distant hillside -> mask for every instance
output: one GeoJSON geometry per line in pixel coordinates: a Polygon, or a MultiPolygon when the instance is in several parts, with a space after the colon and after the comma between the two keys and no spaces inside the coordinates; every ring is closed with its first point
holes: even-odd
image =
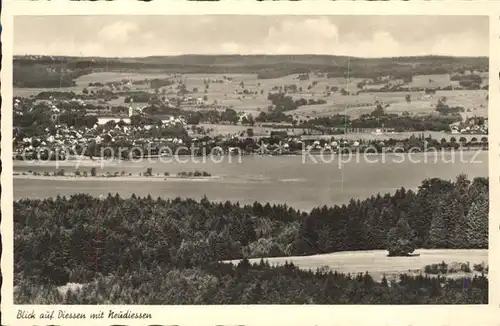
{"type": "Polygon", "coordinates": [[[488,57],[460,57],[438,56],[381,58],[361,58],[341,56],[319,55],[183,55],[179,56],[157,56],[138,58],[65,57],[33,56],[14,56],[14,84],[23,87],[23,76],[27,74],[36,66],[36,69],[57,67],[73,71],[78,69],[87,71],[89,69],[100,71],[125,71],[152,70],[170,73],[255,73],[261,79],[282,77],[286,75],[314,71],[325,73],[329,77],[375,78],[383,76],[389,76],[406,79],[414,75],[423,75],[462,72],[466,70],[488,71],[488,57]]]}

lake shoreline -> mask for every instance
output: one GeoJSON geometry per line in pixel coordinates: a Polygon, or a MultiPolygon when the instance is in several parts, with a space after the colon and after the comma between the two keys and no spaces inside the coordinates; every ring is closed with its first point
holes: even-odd
{"type": "MultiPolygon", "coordinates": [[[[451,155],[458,156],[463,154],[467,155],[471,155],[475,152],[479,153],[484,152],[488,153],[488,149],[477,148],[473,149],[463,149],[460,151],[442,151],[412,152],[395,152],[371,153],[353,152],[349,154],[341,154],[327,151],[322,153],[318,151],[306,151],[295,154],[282,154],[278,155],[264,154],[241,155],[241,157],[234,155],[227,155],[228,159],[223,162],[241,163],[240,158],[246,159],[280,157],[300,158],[309,157],[320,157],[324,155],[329,158],[361,157],[381,157],[385,156],[410,157],[419,156],[426,157],[430,155],[443,157],[451,155]]],[[[14,167],[32,166],[76,166],[89,167],[107,164],[117,165],[124,164],[131,166],[137,164],[146,166],[150,163],[172,163],[176,161],[174,157],[145,157],[141,159],[134,160],[114,159],[91,159],[87,157],[81,157],[77,158],[69,158],[62,160],[54,161],[44,160],[13,160],[14,167]]],[[[210,162],[211,156],[194,156],[192,160],[185,163],[205,164],[210,162]]],[[[179,157],[189,157],[189,155],[179,155],[179,157]]],[[[216,156],[218,158],[223,156],[216,156]]]]}
{"type": "Polygon", "coordinates": [[[424,180],[431,178],[440,178],[444,180],[455,180],[458,174],[466,174],[471,181],[477,177],[488,177],[488,153],[484,152],[475,158],[475,153],[463,153],[463,159],[458,155],[448,155],[442,160],[440,156],[434,162],[434,155],[414,155],[413,160],[401,159],[399,155],[391,156],[387,155],[384,163],[381,156],[357,160],[354,156],[350,162],[336,159],[331,162],[325,162],[318,157],[316,163],[308,157],[304,163],[301,157],[246,158],[239,162],[235,159],[231,163],[226,160],[218,163],[207,160],[206,164],[191,162],[153,163],[145,162],[137,164],[112,162],[95,166],[97,175],[131,174],[135,177],[142,173],[143,179],[131,178],[101,177],[91,180],[87,177],[63,179],[59,176],[48,179],[63,168],[66,175],[71,175],[78,169],[81,174],[87,173],[90,178],[92,166],[86,167],[82,164],[78,166],[78,162],[67,162],[68,166],[43,164],[14,164],[13,171],[30,174],[30,170],[43,177],[38,179],[20,176],[14,177],[14,199],[43,198],[80,193],[87,193],[97,196],[103,193],[116,193],[128,198],[134,193],[138,196],[148,196],[167,198],[202,198],[206,195],[210,200],[221,202],[228,200],[251,205],[255,202],[270,202],[274,204],[285,204],[307,212],[316,207],[346,204],[351,198],[362,199],[378,194],[392,193],[402,188],[416,190],[424,180]],[[174,177],[183,172],[195,172],[196,170],[222,177],[218,180],[212,179],[208,180],[170,179],[164,182],[165,171],[174,177]],[[155,177],[159,172],[159,180],[143,175],[151,168],[155,177]],[[128,179],[133,187],[123,185],[128,179]],[[48,172],[47,178],[42,176],[48,172]]]}
{"type": "Polygon", "coordinates": [[[163,181],[208,181],[219,180],[223,178],[219,176],[195,177],[167,176],[98,176],[77,176],[73,175],[59,176],[49,176],[33,175],[25,174],[27,175],[18,174],[14,171],[13,179],[36,180],[64,181],[124,181],[143,182],[152,181],[156,182],[163,181]]]}

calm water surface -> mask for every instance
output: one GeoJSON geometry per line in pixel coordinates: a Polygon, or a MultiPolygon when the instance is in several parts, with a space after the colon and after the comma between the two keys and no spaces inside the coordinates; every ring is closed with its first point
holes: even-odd
{"type": "MultiPolygon", "coordinates": [[[[419,163],[411,163],[409,156],[404,156],[404,162],[400,163],[402,156],[386,155],[384,163],[380,155],[370,156],[371,164],[362,158],[358,161],[353,157],[350,162],[340,165],[337,157],[331,162],[314,162],[309,158],[303,163],[303,156],[279,156],[273,157],[255,156],[243,157],[240,163],[237,157],[233,157],[231,163],[225,157],[222,163],[206,162],[170,163],[145,161],[141,163],[123,162],[106,163],[102,169],[98,164],[98,174],[104,174],[125,171],[134,175],[146,171],[146,167],[151,167],[154,174],[168,172],[173,175],[181,171],[205,171],[215,176],[220,176],[221,180],[147,182],[149,181],[92,181],[32,180],[14,179],[14,199],[27,198],[41,198],[58,195],[67,195],[77,193],[87,193],[97,196],[101,194],[116,193],[128,198],[133,192],[138,196],[185,197],[199,199],[205,195],[211,200],[218,201],[228,200],[243,203],[263,202],[278,203],[285,203],[296,208],[307,210],[317,206],[347,203],[352,198],[363,198],[380,193],[393,192],[400,187],[415,188],[426,178],[438,177],[446,179],[454,179],[460,173],[466,173],[470,177],[488,177],[488,152],[482,152],[477,156],[473,151],[460,154],[447,153],[435,163],[433,154],[413,154],[412,159],[419,163]]],[[[35,165],[15,161],[13,169],[17,172],[32,170],[40,172],[56,170],[54,166],[44,163],[35,165]]],[[[80,171],[90,171],[90,165],[78,167],[80,171]]],[[[63,167],[66,171],[73,171],[74,167],[67,165],[63,167]]]]}

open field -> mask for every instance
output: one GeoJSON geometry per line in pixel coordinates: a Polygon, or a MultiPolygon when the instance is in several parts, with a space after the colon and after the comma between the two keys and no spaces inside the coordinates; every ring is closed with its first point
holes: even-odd
{"type": "Polygon", "coordinates": [[[389,113],[395,113],[399,114],[406,112],[413,114],[427,114],[434,113],[438,99],[442,97],[446,97],[448,106],[461,106],[466,110],[463,115],[470,116],[476,115],[483,116],[488,116],[488,101],[486,97],[489,91],[484,90],[456,90],[454,91],[437,91],[435,95],[427,95],[422,92],[389,92],[361,93],[356,96],[344,96],[337,94],[324,98],[328,103],[324,105],[319,105],[303,106],[296,110],[289,112],[300,117],[313,116],[327,116],[337,114],[345,114],[354,117],[364,114],[368,114],[373,111],[375,102],[378,101],[383,105],[389,105],[384,109],[389,113]],[[406,95],[411,95],[411,100],[410,104],[406,100],[406,95]],[[466,112],[468,108],[471,112],[466,112]]]}
{"type": "MultiPolygon", "coordinates": [[[[293,262],[293,264],[303,269],[310,269],[314,270],[326,267],[336,272],[354,274],[368,272],[374,279],[380,280],[385,274],[387,278],[398,276],[401,273],[414,274],[423,273],[424,266],[432,264],[438,264],[443,261],[448,264],[456,262],[463,263],[469,262],[472,270],[473,264],[488,263],[488,250],[432,249],[420,249],[413,252],[420,256],[404,257],[387,257],[387,251],[383,250],[341,252],[308,256],[299,256],[264,258],[272,265],[282,265],[286,262],[293,262]]],[[[253,263],[260,263],[260,258],[256,259],[249,259],[253,263]]],[[[230,261],[236,264],[240,260],[230,261]]]]}
{"type": "Polygon", "coordinates": [[[102,83],[111,82],[116,81],[114,82],[120,81],[124,79],[135,81],[147,79],[152,79],[159,78],[157,79],[167,78],[173,74],[163,73],[159,71],[156,73],[142,73],[126,72],[122,73],[120,72],[99,72],[81,76],[76,79],[75,80],[78,86],[88,86],[89,83],[94,83],[98,82],[102,83]]]}
{"type": "Polygon", "coordinates": [[[266,111],[271,102],[267,100],[268,92],[277,92],[272,88],[277,87],[291,85],[296,85],[298,89],[302,88],[302,92],[293,95],[294,99],[303,98],[307,99],[312,98],[316,99],[325,97],[323,93],[326,91],[326,86],[330,87],[347,88],[353,90],[357,88],[356,84],[363,79],[350,79],[348,83],[345,78],[334,78],[328,79],[324,77],[313,77],[309,80],[301,80],[297,79],[297,75],[290,75],[278,78],[268,79],[258,79],[256,74],[185,74],[181,78],[188,90],[193,91],[196,87],[197,91],[189,95],[196,97],[202,97],[206,95],[210,104],[215,101],[219,104],[226,106],[233,106],[237,110],[254,113],[259,109],[266,111]],[[210,83],[206,94],[205,89],[204,80],[221,80],[225,76],[233,79],[231,81],[223,80],[223,83],[210,83]],[[254,94],[237,94],[244,90],[254,94]],[[318,83],[308,91],[313,81],[318,83]]]}
{"type": "Polygon", "coordinates": [[[419,88],[432,87],[436,88],[439,87],[443,88],[451,85],[455,87],[459,86],[458,82],[450,80],[450,74],[441,74],[439,75],[420,75],[414,76],[411,85],[413,87],[419,88]]]}
{"type": "MultiPolygon", "coordinates": [[[[344,89],[350,92],[356,92],[360,90],[357,85],[364,78],[346,78],[340,77],[328,78],[324,75],[319,76],[313,73],[309,74],[309,80],[298,80],[298,74],[287,75],[279,78],[259,79],[257,74],[205,74],[183,74],[176,82],[183,82],[193,98],[202,98],[206,96],[206,104],[216,103],[223,106],[232,106],[238,111],[242,111],[256,116],[262,111],[266,112],[271,103],[267,98],[268,92],[276,92],[277,88],[292,85],[296,85],[298,92],[290,94],[295,100],[302,98],[309,99],[319,99],[326,100],[327,104],[303,106],[296,110],[288,112],[298,119],[304,119],[308,117],[325,116],[336,114],[346,114],[353,116],[370,113],[374,108],[374,103],[378,101],[386,107],[387,112],[396,113],[427,114],[435,112],[435,107],[439,98],[446,97],[448,106],[463,106],[466,110],[464,115],[469,116],[474,115],[487,116],[488,104],[486,90],[467,90],[439,91],[434,95],[427,95],[422,92],[382,92],[362,93],[358,95],[344,96],[337,92],[327,93],[331,87],[335,87],[339,90],[344,89]],[[211,80],[209,87],[205,88],[204,80],[211,80]],[[406,102],[406,95],[411,95],[411,103],[406,102]],[[242,94],[243,90],[250,94],[242,94]],[[223,82],[213,82],[218,80],[223,82]]],[[[155,73],[136,73],[100,72],[82,76],[76,79],[77,86],[62,89],[54,88],[45,89],[39,88],[14,88],[14,96],[28,96],[35,95],[42,91],[72,91],[79,94],[91,82],[99,82],[103,83],[125,79],[135,80],[159,78],[165,78],[172,75],[159,71],[155,73]]],[[[417,75],[413,77],[412,87],[445,87],[454,84],[450,79],[450,74],[440,75],[417,75]]],[[[175,95],[177,84],[163,88],[159,91],[169,97],[175,95]]],[[[129,85],[130,90],[138,90],[153,91],[145,85],[129,85]]],[[[110,101],[109,105],[125,105],[123,96],[119,99],[110,101]]],[[[483,81],[487,83],[487,73],[482,73],[483,81]]],[[[185,106],[187,110],[196,109],[192,106],[185,106]]]]}

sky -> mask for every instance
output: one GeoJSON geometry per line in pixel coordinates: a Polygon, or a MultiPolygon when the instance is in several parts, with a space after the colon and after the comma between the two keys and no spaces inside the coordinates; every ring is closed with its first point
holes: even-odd
{"type": "Polygon", "coordinates": [[[316,54],[345,55],[361,57],[387,57],[429,55],[489,56],[489,24],[487,16],[294,16],[287,15],[273,16],[228,15],[126,16],[110,15],[106,16],[17,16],[14,21],[14,54],[120,57],[140,57],[158,55],[204,54],[316,54]]]}

